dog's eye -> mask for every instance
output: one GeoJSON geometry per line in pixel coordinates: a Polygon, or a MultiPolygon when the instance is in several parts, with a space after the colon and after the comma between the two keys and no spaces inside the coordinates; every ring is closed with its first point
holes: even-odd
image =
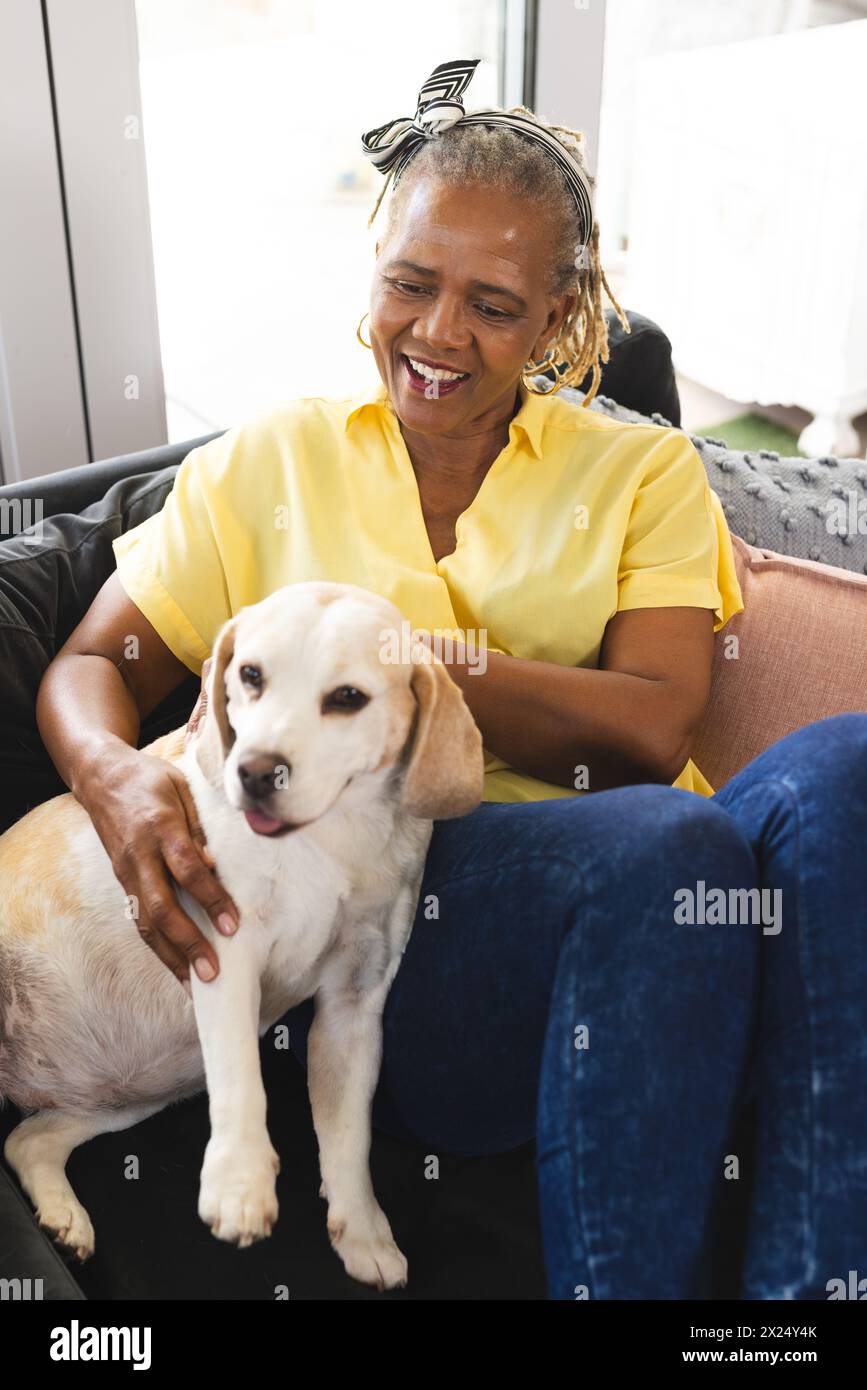
{"type": "Polygon", "coordinates": [[[240,669],[239,674],[242,683],[255,690],[259,690],[263,683],[263,677],[260,668],[252,665],[243,665],[240,669]]]}
{"type": "Polygon", "coordinates": [[[354,686],[342,686],[337,688],[324,697],[322,705],[322,712],[326,713],[331,711],[354,712],[364,707],[369,701],[369,696],[354,686]]]}

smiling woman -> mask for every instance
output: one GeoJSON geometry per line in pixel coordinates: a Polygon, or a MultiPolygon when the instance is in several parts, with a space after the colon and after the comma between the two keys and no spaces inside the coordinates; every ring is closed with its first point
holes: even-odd
{"type": "MultiPolygon", "coordinates": [[[[390,123],[364,136],[365,151],[393,180],[384,234],[378,242],[369,314],[370,343],[390,409],[399,420],[400,451],[411,461],[430,548],[438,570],[448,564],[449,592],[464,596],[459,622],[488,630],[494,651],[556,662],[558,666],[623,668],[627,681],[607,681],[612,722],[583,710],[583,757],[574,746],[579,686],[572,676],[572,699],[555,696],[552,671],[530,694],[537,718],[519,724],[497,718],[495,685],[474,690],[473,707],[493,756],[488,771],[523,770],[488,783],[492,799],[552,795],[551,786],[577,789],[576,770],[592,757],[591,784],[596,790],[637,774],[707,792],[711,790],[689,763],[689,739],[706,700],[713,625],[702,608],[713,611],[718,626],[742,606],[725,524],[691,444],[673,432],[652,442],[668,456],[652,494],[670,493],[657,516],[642,493],[653,448],[639,445],[633,430],[619,437],[639,472],[630,491],[623,462],[615,474],[615,439],[570,407],[530,402],[532,367],[554,366],[557,388],[593,373],[588,405],[608,353],[598,226],[592,212],[593,181],[584,165],[581,134],[543,125],[524,109],[463,113],[462,97],[474,64],[442,64],[423,87],[415,122],[390,123]],[[531,477],[509,462],[512,426],[528,427],[535,416],[546,434],[542,467],[531,477]],[[497,553],[498,570],[509,578],[506,605],[483,571],[495,557],[489,539],[497,527],[514,538],[507,571],[497,553]],[[535,615],[546,609],[553,574],[572,627],[569,636],[535,615]],[[622,573],[629,518],[645,552],[642,579],[622,573]],[[571,518],[592,502],[594,521],[586,556],[571,518]],[[580,443],[584,463],[580,495],[571,462],[580,443]],[[636,609],[677,610],[674,622],[636,609]],[[514,603],[514,582],[521,575],[521,605],[514,603]],[[615,567],[599,572],[603,552],[615,567]],[[627,496],[638,504],[624,515],[627,496]]],[[[516,698],[518,675],[501,662],[498,670],[516,698]]]]}
{"type": "MultiPolygon", "coordinates": [[[[576,305],[577,293],[571,286],[556,296],[550,289],[551,246],[558,244],[552,219],[505,189],[483,185],[469,201],[463,184],[450,184],[416,171],[410,188],[402,191],[401,205],[376,253],[378,258],[370,309],[371,344],[379,370],[403,424],[421,434],[449,434],[479,417],[508,415],[515,405],[515,386],[529,359],[542,358],[576,305]]],[[[473,140],[483,133],[476,128],[466,133],[473,140]]]]}
{"type": "MultiPolygon", "coordinates": [[[[415,118],[392,121],[363,136],[364,151],[392,182],[385,226],[376,248],[368,338],[380,380],[361,396],[307,397],[257,417],[187,455],[162,510],[114,542],[117,570],[47,670],[37,702],[41,733],[61,773],[90,813],[124,887],[144,904],[139,929],[176,975],[215,973],[215,955],[174,898],[172,879],[204,905],[221,931],[231,906],[205,853],[188,789],[173,768],[134,750],[140,718],[209,657],[222,624],[284,585],[317,579],[349,582],[391,601],[415,630],[488,634],[484,671],[455,641],[450,671],[485,742],[485,806],[434,828],[413,931],[386,1008],[376,1123],[437,1150],[480,1155],[537,1139],[546,1261],[552,1297],[691,1298],[713,1290],[720,1263],[724,1168],[745,1097],[756,1093],[764,1117],[749,1183],[751,1236],[741,1275],[744,1297],[813,1297],[833,1271],[863,1264],[867,1212],[860,1170],[867,1134],[858,1067],[867,1028],[867,950],[854,873],[867,832],[867,719],[848,715],[789,736],[715,794],[689,756],[709,692],[714,635],[742,605],[725,518],[691,441],[674,428],[622,423],[545,394],[533,370],[553,366],[556,384],[598,379],[607,351],[598,233],[580,137],[520,109],[465,112],[463,99],[475,62],[443,63],[422,87],[415,118]],[[780,893],[780,931],[766,938],[749,924],[683,926],[675,906],[698,881],[721,895],[780,893]],[[576,1047],[577,1028],[589,1030],[590,1050],[576,1047]],[[435,925],[423,911],[433,895],[439,906],[435,925]]],[[[296,1054],[305,1059],[310,1011],[304,1006],[286,1016],[296,1054]]],[[[374,697],[352,719],[376,717],[374,697]]]]}

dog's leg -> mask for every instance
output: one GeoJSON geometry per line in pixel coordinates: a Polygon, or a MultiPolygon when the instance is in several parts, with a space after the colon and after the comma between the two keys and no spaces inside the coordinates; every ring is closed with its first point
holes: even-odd
{"type": "Polygon", "coordinates": [[[316,995],[316,1015],[308,1036],[308,1083],[315,1129],[318,1138],[323,1189],[329,1203],[327,1224],[330,1240],[350,1276],[385,1290],[407,1284],[407,1261],[395,1243],[389,1223],[374,1195],[369,1166],[371,1132],[370,1107],[379,1072],[382,1046],[381,1015],[391,978],[364,994],[323,989],[316,995]]]}
{"type": "Polygon", "coordinates": [[[80,1261],[87,1259],[94,1249],[94,1233],[88,1214],[77,1198],[66,1176],[65,1165],[73,1149],[98,1134],[118,1131],[131,1127],[164,1105],[162,1101],[157,1104],[133,1106],[120,1110],[71,1113],[57,1110],[44,1110],[25,1118],[5,1141],[4,1154],[34,1206],[39,1224],[52,1234],[58,1244],[74,1253],[80,1261]]]}
{"type": "Polygon", "coordinates": [[[218,936],[200,911],[196,915],[218,954],[221,970],[216,980],[206,984],[191,975],[195,1013],[205,1066],[210,1111],[211,1135],[206,1151],[200,1180],[199,1215],[217,1237],[244,1247],[270,1234],[278,1212],[275,1181],[280,1162],[270,1142],[266,1124],[266,1098],[262,1080],[258,1042],[261,993],[261,944],[255,937],[256,927],[242,925],[235,937],[218,936]]]}

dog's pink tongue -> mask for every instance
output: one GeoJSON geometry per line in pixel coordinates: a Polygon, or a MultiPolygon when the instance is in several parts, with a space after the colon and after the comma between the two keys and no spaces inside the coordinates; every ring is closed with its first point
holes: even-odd
{"type": "Polygon", "coordinates": [[[282,821],[269,816],[260,810],[254,809],[244,811],[247,822],[254,831],[259,834],[271,834],[282,828],[282,821]]]}

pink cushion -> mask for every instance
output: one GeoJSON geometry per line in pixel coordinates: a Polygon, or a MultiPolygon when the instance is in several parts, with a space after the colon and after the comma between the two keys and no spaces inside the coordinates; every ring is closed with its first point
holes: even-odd
{"type": "Polygon", "coordinates": [[[769,745],[797,729],[834,714],[867,710],[867,576],[755,548],[733,535],[732,540],[745,609],[716,634],[712,691],[692,760],[716,790],[769,745]]]}

